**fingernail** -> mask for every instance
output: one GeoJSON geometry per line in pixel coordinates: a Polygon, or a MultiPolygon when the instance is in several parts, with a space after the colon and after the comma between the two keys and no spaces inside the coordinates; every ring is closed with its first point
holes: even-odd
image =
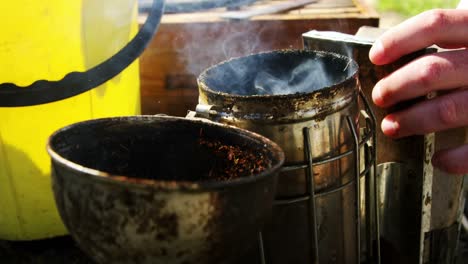
{"type": "Polygon", "coordinates": [[[375,41],[371,48],[369,52],[369,56],[370,60],[374,63],[378,63],[380,60],[383,54],[384,49],[383,46],[382,42],[380,40],[376,40],[378,41],[375,41]]]}
{"type": "Polygon", "coordinates": [[[372,93],[372,97],[373,101],[376,105],[381,106],[383,105],[383,101],[381,87],[377,84],[373,89],[372,93]]]}
{"type": "Polygon", "coordinates": [[[397,136],[399,128],[399,124],[396,122],[392,116],[388,116],[383,119],[381,124],[381,128],[384,134],[388,136],[395,137],[397,136]]]}

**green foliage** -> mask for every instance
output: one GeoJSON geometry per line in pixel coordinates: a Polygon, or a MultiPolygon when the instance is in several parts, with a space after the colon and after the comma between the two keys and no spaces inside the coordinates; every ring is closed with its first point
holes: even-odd
{"type": "Polygon", "coordinates": [[[394,11],[406,16],[413,16],[422,12],[428,10],[436,8],[455,8],[460,0],[401,0],[397,1],[393,0],[377,0],[378,4],[378,9],[381,11],[394,11]]]}

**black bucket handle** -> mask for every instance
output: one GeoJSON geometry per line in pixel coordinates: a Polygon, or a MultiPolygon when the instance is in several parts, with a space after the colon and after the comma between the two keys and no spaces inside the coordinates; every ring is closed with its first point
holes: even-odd
{"type": "Polygon", "coordinates": [[[164,0],[153,0],[151,10],[146,21],[140,30],[130,42],[118,52],[107,60],[92,68],[84,72],[71,72],[66,75],[60,80],[55,81],[41,80],[36,81],[29,86],[23,87],[18,86],[12,83],[6,83],[0,84],[0,107],[10,107],[29,106],[43,104],[65,99],[88,91],[104,83],[117,75],[131,64],[135,60],[140,56],[155,34],[158,28],[164,9],[164,0]]]}

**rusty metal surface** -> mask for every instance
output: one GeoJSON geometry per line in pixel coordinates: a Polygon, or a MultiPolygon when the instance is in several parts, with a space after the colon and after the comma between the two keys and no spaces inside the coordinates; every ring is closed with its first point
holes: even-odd
{"type": "MultiPolygon", "coordinates": [[[[406,185],[414,191],[404,192],[407,194],[405,206],[405,227],[412,227],[407,229],[402,226],[398,227],[390,227],[402,233],[396,236],[403,238],[397,245],[391,238],[383,237],[382,250],[382,256],[396,252],[401,253],[398,257],[401,263],[417,263],[419,252],[420,228],[421,206],[421,191],[423,171],[424,149],[424,136],[417,136],[396,140],[391,139],[385,136],[380,129],[377,129],[377,163],[381,164],[389,162],[402,162],[405,166],[407,175],[405,176],[406,182],[402,185],[406,185]]],[[[358,62],[359,66],[359,77],[361,84],[361,88],[367,98],[371,98],[372,89],[377,82],[382,78],[403,65],[411,59],[406,58],[394,64],[382,66],[375,66],[369,60],[368,55],[372,42],[364,41],[363,42],[336,40],[324,38],[316,38],[313,36],[304,36],[304,46],[308,49],[331,51],[350,56],[358,62]]],[[[383,118],[391,111],[403,107],[399,105],[393,109],[384,109],[376,107],[372,104],[371,106],[376,118],[377,124],[380,124],[383,118]]],[[[385,257],[381,260],[385,263],[385,257]]],[[[382,227],[384,231],[386,227],[382,227]]]]}
{"type": "Polygon", "coordinates": [[[282,50],[271,52],[259,53],[249,56],[229,60],[213,66],[204,71],[198,78],[199,90],[199,103],[220,107],[220,112],[228,113],[223,118],[228,119],[250,120],[265,123],[270,121],[274,123],[290,123],[297,119],[305,120],[310,119],[320,120],[346,106],[351,102],[355,101],[357,96],[357,90],[349,87],[357,87],[358,83],[357,76],[357,65],[345,57],[319,52],[313,52],[302,50],[282,50]],[[257,95],[249,93],[257,74],[268,67],[281,71],[293,70],[293,67],[309,59],[322,63],[327,67],[326,72],[334,72],[332,83],[314,91],[271,95],[257,95]]]}
{"type": "MultiPolygon", "coordinates": [[[[284,159],[281,149],[274,143],[258,135],[232,127],[199,121],[168,117],[148,117],[136,117],[105,119],[80,123],[62,130],[52,136],[48,149],[53,159],[53,188],[58,209],[66,226],[81,249],[99,263],[233,263],[248,250],[256,246],[258,234],[271,211],[277,175],[284,159]],[[266,150],[272,162],[271,166],[263,173],[230,181],[216,182],[186,182],[157,180],[161,175],[139,181],[129,177],[109,175],[106,171],[117,165],[105,154],[106,150],[92,147],[108,140],[115,134],[119,134],[114,143],[127,142],[122,136],[138,141],[138,137],[152,137],[160,139],[144,146],[151,161],[157,164],[163,160],[149,150],[156,148],[167,148],[167,154],[175,159],[184,155],[195,160],[199,158],[189,153],[184,153],[181,144],[188,144],[184,138],[197,139],[201,128],[208,135],[213,135],[232,144],[246,143],[246,148],[266,150]],[[81,161],[86,162],[86,155],[112,161],[99,171],[80,166],[81,161]],[[179,141],[169,141],[171,134],[181,136],[179,141]]],[[[180,168],[185,164],[171,163],[159,165],[180,168]]],[[[146,159],[142,156],[136,158],[146,159]]]]}
{"type": "MultiPolygon", "coordinates": [[[[357,66],[354,62],[344,57],[334,54],[309,51],[285,50],[257,54],[227,61],[210,68],[199,77],[199,103],[209,105],[219,114],[212,118],[219,122],[230,124],[262,134],[280,145],[285,152],[287,163],[304,163],[304,148],[303,127],[310,127],[312,132],[312,155],[315,162],[350,150],[353,145],[352,137],[346,122],[346,116],[351,116],[357,126],[359,116],[357,66]],[[279,69],[291,67],[289,60],[300,62],[308,58],[317,58],[331,65],[323,73],[334,76],[335,84],[316,90],[307,92],[278,95],[262,95],[234,94],[243,86],[248,87],[252,85],[252,80],[258,72],[266,68],[275,67],[279,69]],[[242,76],[231,74],[232,70],[245,67],[249,68],[242,76]]],[[[317,216],[319,228],[319,239],[320,263],[343,263],[354,259],[355,215],[354,184],[350,184],[343,191],[317,198],[317,216]]],[[[310,224],[307,220],[307,202],[291,205],[274,206],[272,220],[265,232],[267,256],[270,263],[306,263],[311,262],[309,251],[310,239],[308,231],[310,224]]],[[[318,192],[351,181],[355,170],[352,155],[341,159],[320,165],[314,166],[314,179],[318,192]]],[[[292,197],[306,194],[307,183],[304,170],[282,172],[278,180],[277,198],[292,197]]]]}
{"type": "MultiPolygon", "coordinates": [[[[454,219],[457,219],[459,213],[459,195],[454,195],[462,193],[463,178],[457,175],[455,176],[445,172],[435,169],[433,189],[433,198],[432,203],[433,211],[438,213],[433,213],[431,221],[431,229],[442,229],[451,227],[454,223],[454,219]]],[[[458,146],[468,142],[468,131],[464,128],[457,128],[437,133],[436,134],[436,138],[435,151],[458,146]]]]}

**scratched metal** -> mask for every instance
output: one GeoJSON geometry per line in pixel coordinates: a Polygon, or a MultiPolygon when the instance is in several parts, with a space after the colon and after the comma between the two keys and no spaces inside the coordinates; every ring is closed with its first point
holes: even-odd
{"type": "MultiPolygon", "coordinates": [[[[312,154],[314,162],[351,150],[353,146],[352,136],[346,122],[346,116],[351,116],[357,129],[359,116],[358,101],[359,82],[357,64],[349,58],[332,53],[301,50],[282,50],[255,54],[226,61],[207,69],[199,78],[199,104],[213,105],[219,116],[212,118],[222,123],[230,124],[262,134],[280,145],[285,152],[287,163],[305,163],[303,128],[310,127],[312,132],[312,154]],[[238,86],[250,87],[259,71],[266,70],[281,73],[291,71],[300,64],[311,59],[316,67],[323,66],[322,74],[331,80],[317,89],[287,94],[247,95],[234,94],[238,86]],[[242,72],[243,67],[248,70],[242,72]]],[[[351,263],[355,256],[355,209],[354,184],[350,184],[341,191],[330,195],[323,196],[316,198],[320,263],[351,263]]],[[[270,263],[276,264],[311,263],[310,254],[311,239],[308,232],[310,225],[307,215],[307,202],[284,206],[274,206],[272,222],[265,231],[266,247],[270,263]]],[[[355,170],[352,155],[338,160],[314,166],[314,179],[317,192],[338,186],[352,180],[355,170]]],[[[307,188],[305,170],[281,172],[278,182],[277,199],[305,195],[307,188]]]]}
{"type": "Polygon", "coordinates": [[[136,117],[102,119],[75,124],[59,131],[51,137],[48,148],[53,161],[53,188],[58,209],[66,226],[81,249],[99,263],[165,263],[178,264],[201,263],[237,263],[238,258],[257,245],[258,234],[271,211],[275,191],[277,174],[284,160],[283,152],[276,144],[265,138],[247,131],[214,123],[171,117],[140,116],[136,117]],[[272,164],[263,173],[227,181],[198,181],[193,177],[199,167],[209,166],[201,162],[197,156],[190,152],[190,146],[198,143],[201,129],[204,136],[243,146],[252,150],[265,151],[272,164]],[[147,174],[142,178],[125,176],[135,169],[134,165],[122,165],[122,161],[132,162],[147,169],[163,166],[154,170],[168,174],[180,172],[179,180],[158,180],[168,175],[147,174]],[[124,159],[120,159],[126,148],[133,153],[124,159]]]}

